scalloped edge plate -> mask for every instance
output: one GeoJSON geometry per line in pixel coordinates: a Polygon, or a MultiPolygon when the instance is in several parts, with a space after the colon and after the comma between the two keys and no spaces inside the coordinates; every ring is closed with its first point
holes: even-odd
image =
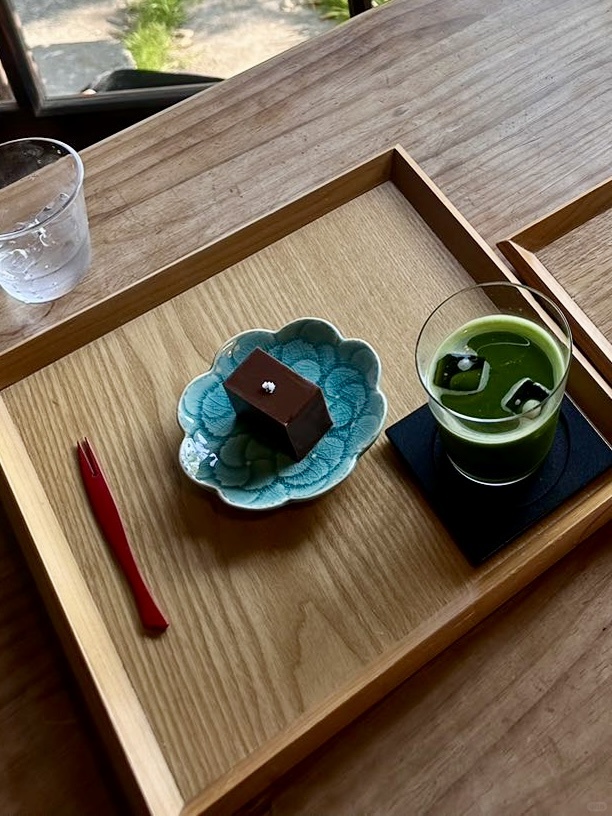
{"type": "Polygon", "coordinates": [[[179,463],[184,473],[195,483],[218,494],[222,501],[233,507],[254,510],[269,510],[293,501],[309,500],[330,490],[351,474],[360,456],[374,443],[382,430],[387,412],[387,400],[380,388],[381,364],[378,355],[365,340],[344,337],[332,323],[318,318],[301,318],[285,325],[277,331],[254,329],[243,332],[229,339],[218,351],[210,369],[187,384],[178,402],[177,419],[185,434],[179,449],[179,463]],[[303,459],[297,462],[259,442],[237,421],[222,383],[256,346],[261,348],[322,388],[334,425],[303,459]]]}

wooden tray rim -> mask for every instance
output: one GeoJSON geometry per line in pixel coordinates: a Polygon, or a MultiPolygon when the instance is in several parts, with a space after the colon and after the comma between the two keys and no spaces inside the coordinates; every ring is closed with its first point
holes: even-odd
{"type": "Polygon", "coordinates": [[[612,176],[606,180],[526,226],[511,236],[498,242],[497,246],[518,273],[522,281],[542,290],[566,312],[576,343],[610,385],[612,382],[612,344],[597,326],[571,297],[565,288],[537,255],[539,251],[612,208],[612,176]]]}
{"type": "MultiPolygon", "coordinates": [[[[184,801],[95,603],[4,400],[0,397],[0,453],[3,475],[0,488],[29,563],[112,755],[138,811],[164,816],[231,813],[262,790],[517,592],[609,519],[612,508],[612,486],[608,477],[601,477],[581,496],[564,504],[564,510],[536,525],[542,533],[540,549],[518,545],[518,565],[499,583],[491,566],[481,567],[480,594],[469,604],[448,604],[440,613],[400,640],[361,671],[358,676],[240,762],[189,802],[184,801]],[[577,521],[575,515],[577,506],[583,511],[577,521]],[[119,703],[112,695],[120,688],[119,703]]],[[[221,240],[183,258],[132,289],[99,304],[103,317],[89,334],[80,329],[76,346],[73,335],[67,345],[77,347],[102,334],[100,327],[109,324],[108,303],[116,315],[118,299],[127,306],[119,325],[135,316],[134,292],[149,294],[137,310],[141,314],[178,293],[167,279],[185,276],[181,292],[251,253],[385,181],[392,180],[417,209],[420,205],[434,207],[428,223],[476,281],[516,279],[498,257],[401,147],[396,146],[221,240]],[[231,239],[247,239],[238,252],[231,250],[231,239]],[[212,261],[206,268],[202,258],[212,261]]],[[[586,361],[578,359],[576,390],[592,404],[610,405],[611,392],[586,361]]],[[[20,376],[31,373],[27,364],[20,376]]]]}

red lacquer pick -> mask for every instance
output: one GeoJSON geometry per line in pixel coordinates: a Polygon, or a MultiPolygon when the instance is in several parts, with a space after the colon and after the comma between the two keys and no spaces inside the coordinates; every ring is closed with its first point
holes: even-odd
{"type": "Polygon", "coordinates": [[[142,624],[146,629],[158,632],[166,631],[169,623],[157,605],[137,565],[124,528],[118,509],[103,472],[87,438],[77,443],[78,460],[83,482],[95,517],[104,536],[111,548],[130,586],[142,624]]]}

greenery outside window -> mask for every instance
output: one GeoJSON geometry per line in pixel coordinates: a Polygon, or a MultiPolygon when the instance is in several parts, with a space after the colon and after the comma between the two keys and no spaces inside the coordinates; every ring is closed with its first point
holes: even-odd
{"type": "Polygon", "coordinates": [[[51,0],[0,0],[0,51],[5,77],[0,69],[0,141],[22,135],[50,135],[70,141],[78,149],[186,97],[209,87],[333,26],[370,5],[373,0],[278,0],[278,16],[270,12],[270,3],[263,0],[51,0]]]}

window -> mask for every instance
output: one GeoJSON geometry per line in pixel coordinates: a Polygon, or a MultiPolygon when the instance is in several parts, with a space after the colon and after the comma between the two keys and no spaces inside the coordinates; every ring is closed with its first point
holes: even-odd
{"type": "MultiPolygon", "coordinates": [[[[278,5],[261,0],[129,0],[84,0],[67,4],[65,0],[0,0],[0,53],[6,73],[5,82],[0,74],[0,100],[13,100],[14,121],[36,134],[66,124],[74,131],[81,121],[91,132],[71,141],[78,148],[250,67],[302,41],[334,27],[351,13],[362,11],[371,0],[278,0],[278,5]]],[[[2,113],[2,138],[6,138],[7,112],[2,113]]]]}

